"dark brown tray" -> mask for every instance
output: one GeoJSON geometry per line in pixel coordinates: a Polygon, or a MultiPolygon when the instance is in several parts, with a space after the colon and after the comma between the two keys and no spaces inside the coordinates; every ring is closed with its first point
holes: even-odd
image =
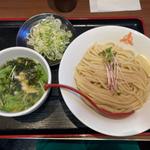
{"type": "MultiPolygon", "coordinates": [[[[95,134],[96,132],[90,129],[83,124],[79,121],[76,118],[67,107],[64,102],[60,92],[59,89],[52,89],[46,101],[39,109],[32,113],[28,115],[20,117],[10,118],[4,117],[0,117],[0,134],[3,135],[27,134],[32,135],[38,135],[42,134],[46,135],[51,134],[76,134],[95,134]]],[[[133,18],[127,19],[100,19],[96,18],[94,19],[70,19],[71,22],[74,26],[76,30],[77,34],[77,36],[89,29],[100,26],[107,25],[118,25],[128,27],[136,30],[142,33],[144,33],[143,25],[141,21],[141,20],[135,18],[134,20],[133,18]]],[[[24,20],[24,19],[11,20],[7,19],[3,20],[1,18],[0,23],[0,50],[1,50],[8,47],[15,46],[16,41],[16,37],[19,27],[23,24],[24,20]]],[[[59,66],[51,67],[52,71],[52,78],[53,76],[52,82],[57,84],[58,80],[58,70],[59,66]]]]}

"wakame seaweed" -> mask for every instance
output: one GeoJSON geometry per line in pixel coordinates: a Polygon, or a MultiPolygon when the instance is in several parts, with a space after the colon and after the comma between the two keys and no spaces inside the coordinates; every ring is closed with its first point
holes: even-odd
{"type": "Polygon", "coordinates": [[[48,76],[42,65],[38,62],[31,59],[22,57],[17,57],[19,58],[15,59],[9,61],[5,64],[0,67],[0,109],[1,111],[10,112],[18,112],[27,109],[33,105],[41,98],[44,93],[44,87],[43,89],[44,84],[48,82],[48,76]]]}

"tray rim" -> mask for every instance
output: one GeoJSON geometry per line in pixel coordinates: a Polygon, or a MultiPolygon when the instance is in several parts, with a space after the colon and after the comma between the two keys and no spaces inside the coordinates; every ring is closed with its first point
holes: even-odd
{"type": "MultiPolygon", "coordinates": [[[[0,134],[0,139],[35,139],[56,139],[60,140],[64,139],[71,140],[82,140],[80,139],[89,140],[129,140],[146,141],[150,141],[150,132],[143,132],[143,133],[133,136],[127,137],[123,137],[117,138],[119,137],[113,137],[99,133],[95,133],[89,134],[90,133],[84,134],[86,133],[68,134],[33,134],[0,134]]],[[[143,18],[135,17],[134,16],[132,17],[127,16],[121,17],[113,16],[115,17],[85,17],[81,18],[75,17],[64,17],[67,18],[69,20],[127,20],[125,19],[134,20],[139,20],[142,25],[144,33],[142,33],[146,35],[146,32],[144,26],[144,22],[143,18]]],[[[28,18],[24,17],[26,18],[0,18],[0,21],[24,21],[28,19],[28,18]]]]}
{"type": "Polygon", "coordinates": [[[0,135],[0,139],[44,139],[61,140],[114,140],[118,141],[116,140],[129,141],[150,141],[150,132],[148,133],[142,133],[137,135],[124,137],[117,137],[104,135],[100,133],[94,134],[36,134],[38,135],[34,134],[21,134],[9,135],[11,134],[5,135],[0,135]]]}
{"type": "MultiPolygon", "coordinates": [[[[81,18],[75,17],[68,17],[62,16],[69,20],[127,20],[125,19],[132,20],[136,20],[140,21],[141,25],[142,23],[143,29],[143,34],[147,35],[147,30],[146,32],[145,27],[144,18],[142,17],[130,16],[132,17],[128,16],[118,16],[120,17],[116,16],[110,16],[112,17],[108,16],[103,17],[101,16],[102,17],[97,16],[85,17],[79,17],[81,18]]],[[[11,18],[7,17],[9,18],[0,18],[0,21],[25,21],[31,17],[25,17],[15,18],[11,18]]]]}

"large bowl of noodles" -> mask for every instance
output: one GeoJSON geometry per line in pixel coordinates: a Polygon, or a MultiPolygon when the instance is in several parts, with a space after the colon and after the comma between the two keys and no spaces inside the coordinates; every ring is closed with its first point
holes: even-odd
{"type": "Polygon", "coordinates": [[[90,98],[99,107],[100,113],[87,102],[87,100],[80,96],[63,89],[61,89],[62,95],[66,104],[73,114],[83,123],[92,129],[101,133],[114,136],[128,136],[137,134],[145,131],[150,128],[150,121],[149,117],[150,113],[149,109],[150,105],[150,56],[150,39],[144,35],[134,30],[125,27],[117,26],[104,26],[89,30],[78,37],[73,41],[67,49],[60,64],[59,75],[59,83],[71,86],[79,90],[90,98]],[[113,119],[118,116],[119,114],[119,119],[113,119]]]}
{"type": "Polygon", "coordinates": [[[35,51],[29,48],[21,47],[10,47],[0,51],[0,105],[0,116],[11,117],[15,117],[25,115],[30,113],[34,111],[40,107],[46,99],[47,95],[48,97],[49,90],[45,91],[44,86],[47,83],[51,83],[51,71],[47,62],[45,58],[35,51]]]}

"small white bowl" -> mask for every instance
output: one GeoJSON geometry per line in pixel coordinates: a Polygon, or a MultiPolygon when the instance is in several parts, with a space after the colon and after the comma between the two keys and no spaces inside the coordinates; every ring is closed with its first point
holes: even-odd
{"type": "MultiPolygon", "coordinates": [[[[45,59],[45,58],[35,51],[29,48],[21,47],[11,47],[6,49],[5,49],[1,51],[0,52],[0,66],[4,64],[8,61],[19,57],[27,57],[31,59],[37,60],[44,68],[48,75],[48,83],[51,83],[51,71],[49,66],[46,60],[45,59]]],[[[25,115],[30,113],[34,111],[41,106],[44,101],[45,101],[47,96],[48,96],[49,90],[47,90],[43,95],[34,105],[27,109],[20,112],[5,112],[0,110],[0,116],[11,117],[15,117],[25,115]]]]}

